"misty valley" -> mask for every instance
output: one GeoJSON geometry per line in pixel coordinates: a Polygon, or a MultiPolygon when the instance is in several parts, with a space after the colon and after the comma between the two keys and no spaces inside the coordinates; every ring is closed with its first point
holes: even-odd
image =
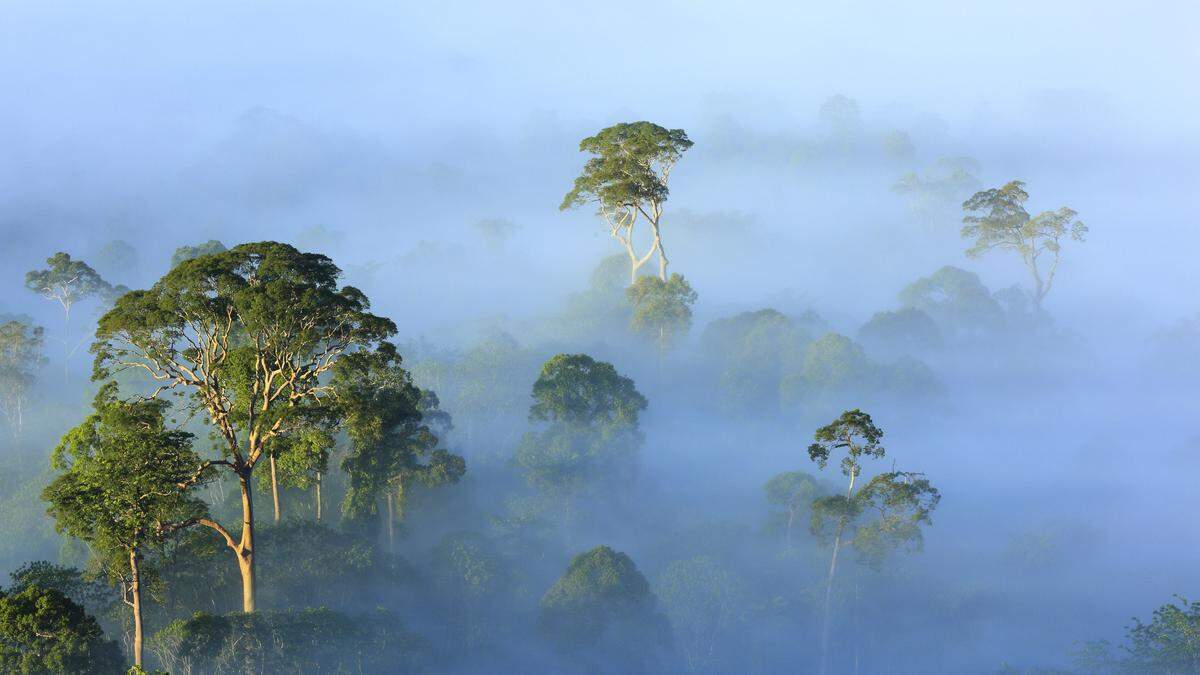
{"type": "MultiPolygon", "coordinates": [[[[404,29],[409,43],[392,46],[400,17],[367,4],[332,19],[246,8],[225,42],[197,45],[219,25],[113,15],[65,32],[69,48],[38,67],[65,77],[0,116],[0,385],[0,673],[308,674],[313,673],[722,673],[1112,675],[1200,673],[1200,615],[1195,478],[1200,462],[1195,389],[1200,322],[1194,291],[1195,137],[1183,126],[1158,125],[1089,90],[1053,88],[1098,66],[1069,62],[1021,96],[974,90],[908,99],[884,78],[859,84],[842,65],[844,84],[734,80],[707,51],[742,45],[741,68],[774,49],[799,59],[763,15],[760,29],[724,31],[710,8],[646,10],[706,37],[678,62],[657,46],[662,72],[629,53],[604,65],[590,47],[556,61],[553,49],[609,23],[593,9],[514,10],[484,9],[462,36],[404,29]],[[148,21],[162,33],[127,36],[139,49],[91,40],[148,21]],[[571,67],[617,78],[568,83],[571,67]],[[124,88],[114,74],[124,67],[144,89],[124,88]]],[[[2,27],[26,57],[51,50],[2,27]]],[[[11,9],[15,26],[66,15],[11,9]]],[[[8,65],[0,77],[14,93],[30,80],[8,65]]],[[[408,18],[432,28],[440,12],[426,7],[408,18]]],[[[960,45],[980,59],[999,48],[960,45]]],[[[828,26],[854,23],[829,8],[828,26]]]]}

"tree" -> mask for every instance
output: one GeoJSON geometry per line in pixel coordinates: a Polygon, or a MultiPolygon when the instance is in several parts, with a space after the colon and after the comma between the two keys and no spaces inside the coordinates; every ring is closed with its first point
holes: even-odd
{"type": "Polygon", "coordinates": [[[225,252],[227,249],[223,243],[217,240],[210,240],[193,246],[183,246],[176,249],[172,256],[169,266],[173,269],[183,262],[207,255],[225,252]]]}
{"type": "MultiPolygon", "coordinates": [[[[58,252],[46,260],[48,268],[41,270],[33,270],[26,273],[25,282],[26,288],[49,300],[57,301],[64,311],[65,325],[69,331],[72,307],[77,303],[93,297],[110,300],[126,290],[123,286],[114,287],[107,282],[91,267],[81,260],[73,260],[70,255],[64,252],[58,252]]],[[[69,336],[65,335],[62,339],[64,351],[64,378],[68,375],[69,360],[83,342],[71,346],[69,336]]]]}
{"type": "Polygon", "coordinates": [[[813,411],[822,413],[845,406],[849,401],[870,395],[879,381],[880,371],[876,364],[869,359],[863,347],[844,335],[836,333],[828,333],[819,339],[808,344],[798,370],[785,374],[780,383],[780,402],[786,408],[809,406],[813,411]]]}
{"type": "Polygon", "coordinates": [[[647,581],[629,557],[606,546],[599,546],[572,558],[566,571],[541,597],[539,623],[542,632],[559,650],[587,663],[597,656],[609,667],[622,672],[651,670],[657,653],[670,645],[670,628],[664,616],[657,612],[656,603],[647,581]]]}
{"type": "Polygon", "coordinates": [[[299,428],[292,433],[280,437],[276,440],[279,459],[277,468],[278,472],[277,480],[273,479],[273,488],[279,485],[301,489],[314,488],[314,504],[315,518],[318,522],[322,520],[322,477],[327,473],[330,452],[336,442],[328,430],[319,426],[299,428]]]}
{"type": "Polygon", "coordinates": [[[415,480],[432,486],[456,482],[465,472],[465,460],[437,447],[440,440],[428,424],[439,421],[448,426],[448,416],[439,410],[436,396],[415,386],[393,345],[384,342],[375,352],[358,352],[346,355],[334,368],[332,383],[345,429],[351,441],[351,450],[341,462],[350,482],[343,503],[343,515],[353,520],[372,519],[377,516],[380,497],[385,497],[388,509],[387,529],[389,545],[394,545],[394,524],[397,501],[402,508],[406,486],[415,480]]]}
{"type": "Polygon", "coordinates": [[[610,228],[610,233],[624,248],[630,263],[630,283],[636,282],[639,268],[657,253],[659,261],[659,279],[666,281],[668,260],[663,245],[660,220],[669,194],[668,184],[671,171],[680,158],[693,144],[683,129],[668,129],[649,122],[642,121],[611,126],[581,141],[580,151],[592,154],[559,207],[561,211],[588,203],[595,203],[599,214],[610,228]],[[636,252],[635,224],[644,217],[650,230],[651,244],[644,254],[636,252]]]}
{"type": "Polygon", "coordinates": [[[24,415],[30,391],[35,383],[37,370],[47,362],[43,354],[43,329],[20,321],[8,321],[0,325],[0,410],[4,415],[14,441],[20,438],[24,424],[24,415]]]}
{"type": "Polygon", "coordinates": [[[928,277],[921,277],[905,287],[898,296],[903,308],[919,310],[932,317],[947,337],[956,340],[985,337],[996,334],[1002,328],[1004,319],[1003,309],[975,273],[952,266],[944,266],[928,277]]]}
{"type": "Polygon", "coordinates": [[[200,459],[191,448],[192,434],[167,428],[164,416],[168,405],[162,399],[127,403],[118,399],[116,383],[108,383],[96,396],[93,415],[66,434],[52,455],[52,464],[61,474],[42,492],[59,531],[86,542],[121,586],[123,599],[132,611],[134,631],[132,646],[135,666],[142,666],[143,625],[142,596],[144,574],[141,563],[147,551],[161,544],[167,534],[208,516],[205,504],[182,488],[203,479],[200,459]]]}
{"type": "Polygon", "coordinates": [[[1079,666],[1089,673],[1111,673],[1115,675],[1173,675],[1200,672],[1200,602],[1191,601],[1183,597],[1177,597],[1177,602],[1168,603],[1155,610],[1149,623],[1134,617],[1134,625],[1126,627],[1126,644],[1121,646],[1123,656],[1114,655],[1111,650],[1112,645],[1105,640],[1085,644],[1076,657],[1079,666]]]}
{"type": "Polygon", "coordinates": [[[116,643],[105,639],[99,624],[78,605],[58,591],[30,585],[22,590],[6,593],[0,590],[0,670],[9,673],[36,675],[51,673],[66,675],[89,675],[95,673],[118,673],[124,668],[116,643]]]}
{"type": "Polygon", "coordinates": [[[883,433],[873,422],[869,415],[857,409],[844,412],[834,421],[816,430],[813,443],[808,448],[809,458],[823,470],[834,451],[844,451],[845,455],[840,463],[842,473],[850,479],[845,497],[826,498],[817,503],[827,512],[839,512],[824,596],[821,647],[821,669],[824,673],[827,668],[832,589],[842,542],[846,527],[853,517],[855,504],[852,499],[855,482],[862,471],[861,459],[882,458],[886,452],[880,443],[883,433]]]}
{"type": "Polygon", "coordinates": [[[1062,243],[1065,238],[1082,241],[1089,229],[1076,218],[1078,212],[1066,207],[1032,216],[1023,206],[1029,197],[1022,181],[1011,181],[1001,187],[977,192],[962,204],[967,215],[963,218],[962,238],[975,240],[967,251],[967,256],[978,257],[992,250],[1008,250],[1016,252],[1020,256],[1032,278],[1034,301],[1039,311],[1045,297],[1051,290],[1060,259],[1062,243]],[[1048,255],[1050,262],[1044,262],[1043,255],[1048,255]]]}
{"type": "Polygon", "coordinates": [[[706,327],[700,339],[700,346],[706,362],[712,364],[717,376],[717,385],[721,393],[719,405],[728,412],[765,414],[778,411],[781,382],[785,372],[796,370],[802,361],[805,346],[812,338],[789,317],[773,309],[763,309],[752,312],[744,312],[729,318],[715,320],[706,327]]]}
{"type": "Polygon", "coordinates": [[[423,640],[407,631],[398,616],[381,609],[359,616],[351,616],[323,608],[309,608],[297,611],[270,611],[242,614],[215,615],[199,612],[188,618],[175,620],[152,637],[152,648],[163,664],[173,673],[310,673],[317,672],[352,673],[375,672],[402,673],[428,671],[423,663],[427,647],[423,640]]]}
{"type": "Polygon", "coordinates": [[[846,541],[851,541],[862,560],[877,566],[894,549],[905,546],[913,550],[919,549],[922,543],[921,526],[930,524],[930,514],[940,500],[940,494],[921,474],[893,471],[876,476],[856,493],[854,488],[863,468],[863,460],[884,458],[885,450],[881,443],[883,431],[877,427],[867,413],[854,409],[845,412],[831,423],[818,429],[808,450],[809,458],[823,470],[834,453],[844,453],[840,463],[841,472],[849,478],[846,494],[821,497],[812,502],[812,530],[819,538],[832,541],[832,550],[824,597],[821,648],[821,671],[827,671],[832,592],[840,551],[846,541]]]}
{"type": "Polygon", "coordinates": [[[58,302],[64,311],[66,321],[69,325],[71,309],[78,302],[93,297],[105,297],[113,291],[113,287],[107,282],[90,266],[82,260],[73,260],[68,253],[59,252],[45,260],[49,268],[41,270],[32,270],[26,274],[25,283],[27,288],[46,299],[58,302]]]}
{"type": "Polygon", "coordinates": [[[539,426],[524,436],[516,451],[516,460],[530,484],[559,505],[558,511],[569,521],[573,518],[575,497],[599,483],[629,478],[635,467],[634,459],[643,439],[638,427],[639,415],[648,405],[632,380],[619,374],[612,365],[581,354],[559,354],[546,362],[532,389],[533,403],[529,410],[529,419],[539,426]]]}
{"type": "Polygon", "coordinates": [[[692,307],[698,296],[683,276],[673,273],[668,280],[652,277],[640,277],[626,291],[627,297],[634,308],[629,322],[632,331],[654,340],[660,361],[664,352],[678,337],[690,330],[692,319],[692,307]]]}
{"type": "Polygon", "coordinates": [[[305,425],[316,409],[326,404],[333,388],[325,377],[345,354],[377,345],[396,331],[394,323],[370,313],[368,298],[354,287],[337,287],[340,271],[325,255],[302,253],[284,243],[262,242],[182,262],[147,290],[127,293],[100,319],[95,346],[97,379],[125,369],[146,374],[156,385],[152,397],[173,391],[186,396],[187,408],[206,417],[220,443],[222,457],[208,464],[235,475],[241,492],[242,528],[238,537],[216,520],[203,519],[199,522],[217,532],[236,557],[242,579],[244,611],[255,610],[253,472],[278,437],[305,425]]]}
{"type": "Polygon", "coordinates": [[[784,516],[787,548],[790,550],[792,546],[792,532],[798,516],[804,511],[810,508],[815,499],[825,491],[811,474],[799,471],[789,471],[780,473],[773,477],[764,485],[767,501],[772,505],[782,507],[786,511],[784,516]]]}

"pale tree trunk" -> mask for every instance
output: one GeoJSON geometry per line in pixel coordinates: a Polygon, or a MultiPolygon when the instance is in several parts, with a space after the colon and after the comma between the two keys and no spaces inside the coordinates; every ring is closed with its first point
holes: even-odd
{"type": "Polygon", "coordinates": [[[321,472],[316,472],[315,489],[315,513],[316,521],[320,522],[322,518],[322,507],[321,484],[321,472]]]}
{"type": "Polygon", "coordinates": [[[249,481],[249,473],[239,475],[243,512],[243,524],[240,542],[235,549],[237,556],[242,580],[243,592],[243,612],[252,614],[256,609],[256,583],[254,559],[254,531],[253,498],[249,481]]]}
{"type": "MultiPolygon", "coordinates": [[[[846,524],[844,515],[839,522],[830,561],[824,598],[820,656],[820,673],[823,675],[829,671],[829,647],[831,628],[831,616],[832,590],[837,568],[838,559],[846,524]]],[[[848,501],[852,495],[857,472],[852,470],[850,476],[850,481],[846,496],[848,501]]]]}
{"type": "Polygon", "coordinates": [[[278,481],[277,476],[275,457],[273,453],[269,453],[268,456],[270,468],[271,485],[274,513],[274,522],[277,526],[281,521],[281,506],[278,481]]]}
{"type": "Polygon", "coordinates": [[[140,556],[137,547],[129,549],[129,559],[131,575],[130,580],[130,594],[131,598],[129,602],[132,610],[134,627],[133,648],[134,665],[140,668],[143,664],[143,627],[141,601],[140,556]]]}

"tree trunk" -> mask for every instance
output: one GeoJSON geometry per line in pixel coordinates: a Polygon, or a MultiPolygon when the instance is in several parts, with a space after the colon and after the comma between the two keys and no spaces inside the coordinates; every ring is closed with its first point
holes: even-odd
{"type": "Polygon", "coordinates": [[[386,527],[388,543],[388,549],[389,553],[395,553],[394,538],[394,496],[389,490],[386,495],[387,513],[386,520],[387,522],[386,527]]]}
{"type": "Polygon", "coordinates": [[[129,549],[129,560],[131,573],[130,590],[131,600],[130,604],[132,609],[134,627],[133,648],[134,666],[141,667],[143,663],[143,628],[141,602],[141,590],[139,560],[140,556],[137,547],[129,549]]]}
{"type": "Polygon", "coordinates": [[[273,453],[268,454],[269,459],[272,495],[274,512],[274,522],[277,526],[281,521],[281,507],[275,457],[273,453]]]}
{"type": "Polygon", "coordinates": [[[235,552],[237,556],[243,589],[243,612],[252,614],[256,609],[254,550],[254,529],[253,498],[249,481],[250,477],[249,472],[239,473],[239,481],[241,490],[243,513],[243,524],[240,542],[235,552]]]}
{"type": "Polygon", "coordinates": [[[316,502],[315,509],[316,522],[320,522],[322,518],[322,508],[321,485],[321,472],[316,472],[315,489],[315,498],[316,502]]]}
{"type": "Polygon", "coordinates": [[[831,621],[831,603],[833,582],[836,574],[838,557],[843,533],[843,523],[839,527],[835,540],[828,573],[823,606],[823,618],[820,655],[820,673],[823,675],[828,672],[828,661],[831,621]]]}

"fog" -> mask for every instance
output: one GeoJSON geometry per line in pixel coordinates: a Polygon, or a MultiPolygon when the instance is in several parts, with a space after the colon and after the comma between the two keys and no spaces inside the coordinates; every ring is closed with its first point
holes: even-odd
{"type": "MultiPolygon", "coordinates": [[[[323,521],[315,523],[308,489],[287,488],[283,524],[271,524],[270,480],[256,471],[262,609],[282,612],[324,606],[354,617],[381,607],[405,636],[405,661],[359,667],[371,672],[784,672],[889,673],[1196,672],[1197,662],[1121,650],[1158,607],[1197,596],[1200,433],[1193,407],[1200,331],[1196,250],[1200,190],[1196,10],[1190,3],[1000,3],[560,3],[6,3],[0,13],[0,318],[45,327],[45,357],[28,392],[22,431],[0,439],[0,574],[43,559],[104,578],[97,551],[57,531],[39,495],[56,474],[48,459],[59,439],[88,415],[97,389],[87,345],[112,300],[80,300],[68,323],[60,306],[26,289],[26,275],[60,250],[87,262],[110,284],[145,290],[170,271],[172,255],[182,246],[275,241],[329,256],[377,314],[396,322],[394,341],[417,386],[436,393],[453,426],[439,431],[441,446],[466,459],[466,473],[453,485],[416,488],[391,537],[342,517],[341,444],[329,459],[323,521]],[[642,120],[685,131],[693,143],[672,171],[662,224],[665,254],[697,294],[688,328],[661,350],[630,331],[625,254],[593,207],[558,209],[586,161],[579,140],[617,123],[642,120]],[[889,471],[919,472],[941,493],[916,546],[896,546],[879,565],[863,562],[846,546],[829,611],[822,613],[831,544],[812,530],[807,502],[787,541],[763,485],[782,472],[805,471],[833,496],[846,488],[836,451],[823,470],[808,456],[815,429],[859,407],[884,431],[885,458],[866,462],[862,481],[889,471]],[[560,503],[540,492],[521,455],[539,428],[528,411],[543,362],[557,354],[589,354],[632,380],[645,399],[629,475],[560,503]],[[630,556],[668,629],[639,647],[620,631],[564,650],[547,626],[546,594],[574,557],[603,544],[630,556]],[[1089,229],[1083,241],[1068,240],[1040,311],[1020,255],[1003,249],[968,257],[961,204],[974,193],[1023,180],[1030,215],[1068,206],[1089,229]],[[879,311],[919,310],[935,337],[870,328],[879,311]],[[284,568],[281,561],[316,542],[372,553],[284,568]],[[456,580],[448,547],[469,538],[488,574],[456,580]],[[732,316],[775,309],[783,323],[726,334],[732,316]],[[906,287],[949,266],[966,272],[916,299],[906,287]],[[1100,639],[1113,643],[1108,661],[1079,656],[1100,639]],[[855,341],[832,356],[820,351],[830,333],[855,341]],[[592,272],[615,253],[617,273],[592,272]]],[[[162,582],[148,620],[149,670],[184,667],[149,635],[198,611],[232,615],[239,607],[237,567],[216,534],[196,526],[153,558],[162,582]],[[184,564],[188,545],[212,550],[184,564]]],[[[119,603],[88,608],[127,654],[129,612],[119,603]]],[[[235,514],[236,482],[225,478],[199,490],[217,513],[235,514]]],[[[209,453],[203,415],[180,420],[209,453]]],[[[269,664],[254,672],[304,672],[317,666],[269,664]]],[[[196,664],[194,672],[243,672],[242,666],[196,664]]]]}

